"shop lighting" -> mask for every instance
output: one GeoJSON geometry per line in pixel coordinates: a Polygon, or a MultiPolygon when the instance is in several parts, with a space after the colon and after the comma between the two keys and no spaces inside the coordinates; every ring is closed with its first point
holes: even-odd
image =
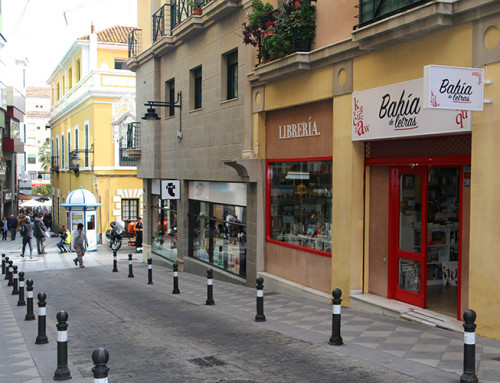
{"type": "Polygon", "coordinates": [[[289,171],[286,176],[285,178],[291,180],[308,180],[310,179],[310,175],[309,172],[305,172],[289,171]]]}

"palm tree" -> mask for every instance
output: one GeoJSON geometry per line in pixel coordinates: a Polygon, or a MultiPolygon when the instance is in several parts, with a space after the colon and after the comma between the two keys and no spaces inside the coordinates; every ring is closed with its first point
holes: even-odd
{"type": "Polygon", "coordinates": [[[45,141],[40,147],[38,153],[38,160],[41,165],[43,171],[48,173],[51,166],[51,150],[49,141],[45,141]]]}

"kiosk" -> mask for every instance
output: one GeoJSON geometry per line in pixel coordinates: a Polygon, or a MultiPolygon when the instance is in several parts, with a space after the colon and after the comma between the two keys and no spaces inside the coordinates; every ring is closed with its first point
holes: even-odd
{"type": "Polygon", "coordinates": [[[59,205],[66,208],[68,219],[67,218],[68,228],[71,232],[73,234],[79,223],[83,223],[88,242],[87,251],[97,251],[97,239],[98,237],[96,225],[96,208],[103,205],[103,204],[97,202],[93,193],[81,187],[80,188],[69,193],[65,203],[59,205]]]}

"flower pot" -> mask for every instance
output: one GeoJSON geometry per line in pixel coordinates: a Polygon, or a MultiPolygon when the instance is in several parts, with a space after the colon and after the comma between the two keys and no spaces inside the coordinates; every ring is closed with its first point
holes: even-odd
{"type": "Polygon", "coordinates": [[[304,40],[299,39],[295,39],[293,45],[294,51],[299,52],[309,52],[311,49],[311,40],[308,39],[304,40]]]}
{"type": "Polygon", "coordinates": [[[193,15],[197,16],[201,16],[202,14],[202,8],[193,8],[193,15]]]}

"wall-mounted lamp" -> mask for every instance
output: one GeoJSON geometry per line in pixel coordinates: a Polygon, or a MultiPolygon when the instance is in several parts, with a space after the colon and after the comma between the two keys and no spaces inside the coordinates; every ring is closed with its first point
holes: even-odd
{"type": "MultiPolygon", "coordinates": [[[[152,101],[148,101],[144,105],[148,107],[146,112],[142,119],[149,121],[161,120],[156,111],[154,107],[160,107],[177,108],[181,109],[182,101],[182,94],[180,90],[177,94],[177,98],[175,102],[152,101]]],[[[182,139],[181,120],[181,115],[179,118],[179,128],[177,134],[177,139],[182,139]]]]}
{"type": "Polygon", "coordinates": [[[69,169],[74,172],[77,177],[79,174],[79,166],[80,158],[78,154],[79,153],[86,153],[84,154],[90,153],[94,154],[93,149],[93,143],[90,149],[76,149],[70,152],[69,155],[69,169]]]}

